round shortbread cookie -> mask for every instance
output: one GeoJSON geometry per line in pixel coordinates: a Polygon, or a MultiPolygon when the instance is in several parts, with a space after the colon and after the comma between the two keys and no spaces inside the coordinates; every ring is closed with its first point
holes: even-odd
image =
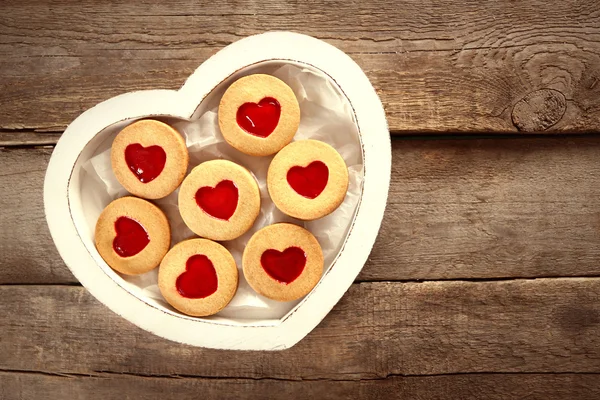
{"type": "Polygon", "coordinates": [[[232,240],[242,235],[251,228],[260,210],[260,194],[257,182],[249,171],[239,165],[227,160],[211,160],[203,163],[194,168],[182,183],[179,193],[179,209],[182,217],[187,226],[199,236],[214,240],[232,240]]]}
{"type": "Polygon", "coordinates": [[[284,82],[270,75],[256,74],[237,79],[227,90],[219,103],[218,118],[220,129],[226,141],[240,151],[253,156],[264,156],[273,154],[277,152],[290,142],[298,129],[300,121],[300,108],[294,93],[284,82]]]}
{"type": "Polygon", "coordinates": [[[233,257],[228,250],[218,243],[205,239],[190,239],[175,245],[166,255],[160,265],[158,277],[158,285],[162,294],[169,304],[178,310],[188,315],[195,316],[206,316],[214,314],[223,309],[231,300],[237,291],[238,283],[238,271],[233,257]]]}
{"type": "Polygon", "coordinates": [[[189,156],[184,139],[175,129],[164,123],[156,120],[147,119],[135,122],[125,128],[115,137],[111,150],[111,164],[116,177],[126,190],[137,196],[149,199],[155,199],[162,198],[173,192],[181,183],[187,171],[189,156]]]}
{"type": "Polygon", "coordinates": [[[145,273],[157,267],[168,250],[170,245],[170,227],[166,216],[159,208],[147,201],[133,197],[124,197],[113,201],[102,211],[96,224],[95,233],[95,245],[102,258],[106,261],[109,266],[117,271],[127,275],[136,275],[145,273]]]}
{"type": "Polygon", "coordinates": [[[307,230],[296,225],[285,223],[278,223],[261,229],[254,234],[249,241],[243,253],[243,270],[246,280],[255,291],[264,296],[279,301],[290,301],[298,299],[309,293],[318,282],[321,277],[324,263],[322,250],[316,238],[307,230]]]}
{"type": "Polygon", "coordinates": [[[289,144],[276,155],[269,166],[267,181],[269,193],[277,208],[286,214],[302,220],[312,220],[326,216],[338,208],[345,198],[348,187],[348,169],[343,159],[335,149],[326,143],[315,140],[301,140],[289,144]]]}

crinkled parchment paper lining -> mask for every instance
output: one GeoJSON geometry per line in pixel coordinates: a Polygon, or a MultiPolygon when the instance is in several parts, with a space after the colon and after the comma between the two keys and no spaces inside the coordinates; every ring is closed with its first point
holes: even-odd
{"type": "MultiPolygon", "coordinates": [[[[191,121],[176,120],[168,122],[184,136],[190,155],[190,170],[201,162],[214,159],[227,159],[242,165],[252,172],[258,181],[261,193],[261,211],[252,229],[240,238],[222,244],[232,252],[240,271],[240,282],[238,291],[229,305],[217,315],[219,320],[252,320],[279,319],[292,309],[299,301],[283,303],[270,300],[254,292],[244,278],[241,268],[241,259],[244,247],[252,234],[262,227],[279,222],[291,222],[305,227],[316,236],[323,249],[326,272],[330,267],[342,246],[352,222],[360,194],[363,168],[361,147],[352,109],[346,98],[328,76],[314,70],[290,64],[282,66],[266,66],[253,71],[273,75],[283,80],[292,88],[299,102],[301,111],[301,123],[294,140],[317,139],[332,145],[342,156],[348,166],[350,182],[347,195],[342,205],[333,213],[321,219],[307,222],[296,220],[280,212],[270,199],[266,185],[267,169],[273,157],[254,157],[243,154],[227,144],[220,133],[217,118],[218,98],[206,99],[215,104],[206,104],[205,111],[198,118],[191,121]]],[[[103,145],[92,158],[84,164],[87,182],[86,189],[98,194],[95,204],[87,205],[96,216],[110,201],[129,194],[118,182],[110,167],[110,149],[103,145]]],[[[162,297],[157,285],[158,268],[148,273],[133,277],[121,275],[125,287],[150,302],[174,311],[162,297]]],[[[172,227],[172,244],[195,236],[184,224],[178,210],[177,191],[165,198],[153,202],[166,213],[172,227]]]]}

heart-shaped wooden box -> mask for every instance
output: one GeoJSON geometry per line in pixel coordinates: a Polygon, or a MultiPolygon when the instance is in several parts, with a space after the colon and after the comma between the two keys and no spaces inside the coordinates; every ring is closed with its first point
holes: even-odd
{"type": "Polygon", "coordinates": [[[44,185],[44,201],[46,215],[51,234],[60,254],[77,279],[99,300],[115,312],[140,327],[157,335],[182,343],[213,348],[253,350],[273,350],[291,347],[309,333],[327,314],[350,286],[366,261],[376,238],[384,213],[390,180],[391,154],[389,134],[384,111],[378,96],[360,67],[348,56],[333,46],[311,37],[289,32],[272,32],[246,38],[230,45],[203,63],[178,91],[156,90],[132,92],[107,100],[86,111],[70,124],[57,144],[50,161],[44,185]],[[94,193],[89,193],[82,181],[82,167],[94,154],[101,143],[132,120],[152,116],[192,120],[201,112],[203,101],[222,93],[221,89],[246,71],[260,64],[273,63],[288,63],[319,71],[345,96],[352,109],[362,153],[362,185],[354,217],[340,251],[314,290],[281,318],[275,320],[255,318],[241,320],[233,318],[210,319],[189,317],[152,303],[126,285],[121,277],[108,267],[93,245],[93,229],[96,217],[85,213],[89,202],[94,202],[94,193]]]}

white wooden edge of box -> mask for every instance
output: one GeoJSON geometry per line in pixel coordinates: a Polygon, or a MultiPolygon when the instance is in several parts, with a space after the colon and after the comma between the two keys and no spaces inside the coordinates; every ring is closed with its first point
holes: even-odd
{"type": "Polygon", "coordinates": [[[391,149],[388,129],[382,104],[365,74],[351,58],[337,48],[315,38],[290,32],[270,32],[243,39],[228,46],[204,62],[189,78],[180,90],[148,90],[124,94],[105,101],[86,111],[70,124],[57,144],[50,161],[44,183],[44,200],[46,216],[52,237],[62,258],[78,280],[99,300],[115,312],[140,327],[157,335],[177,342],[211,348],[249,350],[277,350],[291,347],[316,327],[349,288],[365,263],[375,241],[383,216],[388,194],[391,168],[391,149]],[[363,191],[353,226],[336,262],[313,291],[291,312],[277,324],[269,326],[236,326],[175,316],[150,306],[123,289],[98,266],[81,241],[71,215],[69,196],[69,180],[78,157],[88,143],[103,129],[119,121],[151,115],[167,115],[183,118],[190,118],[200,103],[218,84],[237,71],[247,66],[266,60],[289,60],[309,64],[325,72],[340,86],[353,107],[361,136],[364,154],[364,176],[363,191]]]}

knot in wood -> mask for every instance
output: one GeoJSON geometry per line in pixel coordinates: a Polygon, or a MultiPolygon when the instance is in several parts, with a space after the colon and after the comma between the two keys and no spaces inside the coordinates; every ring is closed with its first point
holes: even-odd
{"type": "Polygon", "coordinates": [[[552,89],[541,89],[528,94],[515,104],[512,111],[512,119],[513,123],[520,131],[529,132],[535,132],[544,131],[557,123],[564,116],[566,109],[566,100],[564,95],[559,91],[552,89]]]}

